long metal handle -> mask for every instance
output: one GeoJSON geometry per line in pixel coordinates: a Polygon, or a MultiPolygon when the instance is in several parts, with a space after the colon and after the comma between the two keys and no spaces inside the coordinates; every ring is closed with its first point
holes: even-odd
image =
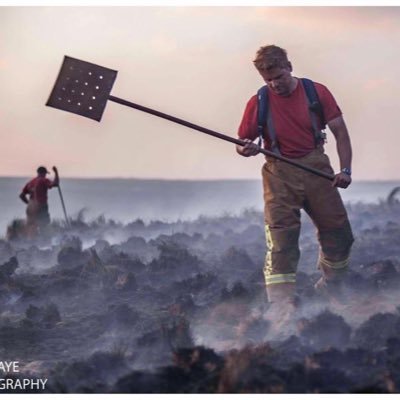
{"type": "Polygon", "coordinates": [[[58,189],[61,201],[64,214],[68,229],[71,225],[70,224],[69,218],[68,218],[65,205],[62,194],[60,184],[58,184],[58,189]]]}
{"type": "MultiPolygon", "coordinates": [[[[218,138],[227,141],[243,146],[244,146],[246,142],[203,127],[189,122],[144,106],[110,95],[108,99],[113,102],[133,108],[182,125],[218,138]]],[[[260,149],[260,152],[268,156],[275,158],[299,168],[329,180],[333,180],[335,176],[302,164],[264,149],[260,149]]]]}

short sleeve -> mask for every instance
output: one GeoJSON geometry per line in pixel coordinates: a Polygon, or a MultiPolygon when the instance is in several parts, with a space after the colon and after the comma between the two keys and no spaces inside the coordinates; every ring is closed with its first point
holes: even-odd
{"type": "Polygon", "coordinates": [[[318,83],[314,83],[321,103],[324,111],[324,115],[327,123],[338,117],[342,115],[342,112],[336,101],[334,97],[327,87],[318,83]]]}
{"type": "Polygon", "coordinates": [[[22,192],[22,194],[26,195],[29,194],[29,189],[28,187],[29,183],[28,183],[23,187],[22,192]]]}
{"type": "Polygon", "coordinates": [[[253,140],[258,137],[257,124],[257,97],[255,94],[248,102],[244,111],[243,115],[238,131],[238,137],[241,139],[248,139],[253,140]]]}

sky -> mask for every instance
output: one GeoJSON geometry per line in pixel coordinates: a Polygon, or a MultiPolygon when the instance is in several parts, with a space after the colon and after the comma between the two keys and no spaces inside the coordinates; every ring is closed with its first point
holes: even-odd
{"type": "MultiPolygon", "coordinates": [[[[33,176],[38,165],[57,166],[64,177],[107,177],[159,179],[259,179],[264,157],[243,158],[236,154],[234,145],[156,117],[109,101],[100,123],[83,117],[45,106],[65,55],[117,70],[118,74],[111,95],[146,106],[236,138],[246,101],[264,84],[252,63],[257,49],[262,45],[275,44],[287,49],[296,77],[307,77],[324,84],[330,89],[343,112],[353,145],[353,180],[400,180],[399,158],[400,138],[398,118],[400,85],[398,75],[400,52],[400,8],[368,6],[347,7],[197,6],[131,6],[127,7],[61,6],[1,6],[0,11],[0,176],[33,176]]],[[[328,132],[327,152],[336,171],[338,163],[334,137],[328,132]]]]}

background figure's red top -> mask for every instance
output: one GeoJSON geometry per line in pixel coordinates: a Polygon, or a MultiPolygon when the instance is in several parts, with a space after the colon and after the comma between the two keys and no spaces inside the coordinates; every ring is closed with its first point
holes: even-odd
{"type": "MultiPolygon", "coordinates": [[[[297,87],[290,95],[286,97],[275,94],[272,90],[268,90],[269,108],[279,147],[282,155],[289,158],[296,158],[304,156],[313,150],[315,146],[312,124],[308,107],[308,102],[304,88],[299,79],[297,87]]],[[[254,95],[248,102],[239,128],[238,135],[240,139],[246,139],[254,140],[258,138],[257,123],[257,114],[258,110],[257,101],[257,95],[254,95]]],[[[333,96],[327,88],[323,85],[318,83],[314,83],[321,103],[323,107],[325,118],[327,122],[339,117],[342,113],[333,96]]],[[[264,143],[267,150],[271,150],[269,137],[267,129],[265,129],[264,143]]]]}
{"type": "Polygon", "coordinates": [[[27,183],[21,192],[26,195],[29,195],[31,200],[35,200],[40,204],[47,204],[47,190],[53,187],[53,182],[45,177],[36,177],[27,183]]]}

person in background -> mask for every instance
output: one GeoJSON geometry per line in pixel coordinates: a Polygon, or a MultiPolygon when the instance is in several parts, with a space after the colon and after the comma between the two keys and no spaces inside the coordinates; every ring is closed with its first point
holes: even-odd
{"type": "Polygon", "coordinates": [[[48,209],[48,198],[47,194],[48,190],[59,185],[59,177],[57,168],[54,165],[53,169],[55,176],[54,180],[50,180],[45,176],[49,173],[44,165],[37,168],[37,176],[28,182],[24,187],[19,196],[22,201],[27,204],[26,215],[27,219],[26,224],[28,236],[32,238],[39,234],[43,233],[50,222],[50,217],[48,209]]]}
{"type": "MultiPolygon", "coordinates": [[[[266,125],[263,132],[264,148],[335,176],[332,182],[274,158],[266,156],[267,161],[262,168],[265,212],[265,226],[268,251],[266,257],[264,272],[267,293],[272,310],[275,309],[277,318],[287,320],[293,317],[296,310],[295,292],[296,274],[300,253],[298,241],[300,232],[300,210],[304,209],[316,226],[320,248],[318,263],[322,276],[315,286],[316,290],[329,297],[338,296],[337,283],[342,282],[349,263],[349,255],[354,239],[346,211],[337,188],[347,188],[351,183],[351,168],[352,150],[349,136],[342,113],[333,96],[326,86],[313,82],[326,121],[322,121],[320,115],[313,117],[302,80],[292,75],[292,64],[288,59],[286,50],[274,45],[270,45],[259,48],[253,63],[266,84],[268,95],[268,110],[272,123],[266,125]],[[314,131],[322,131],[325,122],[335,137],[340,165],[340,171],[335,175],[328,157],[324,152],[324,131],[316,139],[314,131]]],[[[258,96],[254,95],[248,102],[238,132],[238,137],[247,143],[243,146],[237,145],[236,150],[241,156],[248,157],[259,153],[260,146],[253,142],[260,134],[258,119],[258,96]]]]}

